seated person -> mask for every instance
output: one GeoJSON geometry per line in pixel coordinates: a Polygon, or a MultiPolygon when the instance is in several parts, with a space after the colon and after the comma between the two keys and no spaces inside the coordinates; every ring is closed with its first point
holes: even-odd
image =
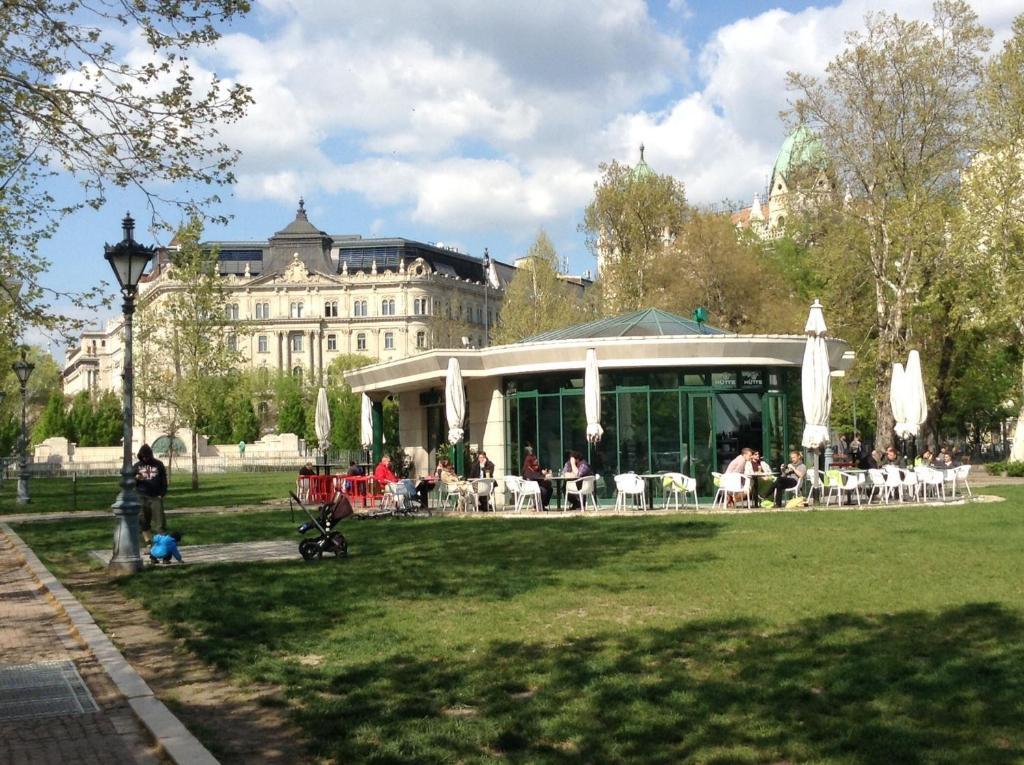
{"type": "Polygon", "coordinates": [[[312,476],[317,474],[312,461],[307,461],[303,467],[301,467],[298,473],[301,476],[312,476]]]}
{"type": "MultiPolygon", "coordinates": [[[[562,475],[571,478],[581,478],[595,475],[594,471],[579,451],[570,451],[568,460],[563,467],[562,475]]],[[[570,508],[578,510],[581,509],[581,498],[575,494],[568,494],[568,503],[570,508]]],[[[577,489],[581,487],[581,481],[574,481],[573,486],[577,489]]]]}
{"type": "Polygon", "coordinates": [[[549,478],[550,473],[542,469],[536,456],[531,453],[525,457],[522,470],[522,478],[525,480],[536,481],[540,487],[541,497],[541,506],[543,510],[547,510],[553,491],[551,482],[549,478]]]}
{"type": "Polygon", "coordinates": [[[914,467],[928,466],[932,466],[934,459],[932,452],[928,449],[925,449],[914,461],[914,467]]]}
{"type": "MultiPolygon", "coordinates": [[[[346,476],[360,477],[365,475],[365,469],[353,460],[349,464],[348,470],[346,472],[346,476]]],[[[347,480],[344,482],[345,492],[347,493],[352,491],[354,487],[359,483],[347,480]]],[[[358,492],[361,494],[365,493],[365,487],[363,487],[363,491],[358,492]]]]}
{"type": "Polygon", "coordinates": [[[406,501],[412,497],[415,493],[415,483],[409,479],[399,479],[394,473],[391,468],[391,459],[389,455],[384,455],[374,471],[373,477],[382,488],[394,483],[396,496],[400,497],[402,507],[406,507],[406,501]]]}
{"type": "Polygon", "coordinates": [[[894,446],[890,446],[886,448],[883,461],[882,466],[894,465],[902,470],[905,466],[903,459],[898,454],[894,446]]]}
{"type": "MultiPolygon", "coordinates": [[[[477,458],[470,469],[468,477],[472,487],[474,479],[493,479],[494,475],[494,464],[488,458],[486,452],[481,450],[477,455],[477,458]]],[[[482,511],[490,510],[488,497],[482,496],[479,499],[479,509],[482,511]]]]}
{"type": "Polygon", "coordinates": [[[802,452],[794,450],[790,455],[790,462],[782,467],[781,474],[774,486],[774,507],[783,507],[786,490],[794,488],[806,475],[807,469],[802,460],[802,452]]]}
{"type": "Polygon", "coordinates": [[[882,454],[879,450],[875,449],[869,453],[865,453],[860,462],[858,467],[865,470],[881,468],[883,459],[882,454]]]}

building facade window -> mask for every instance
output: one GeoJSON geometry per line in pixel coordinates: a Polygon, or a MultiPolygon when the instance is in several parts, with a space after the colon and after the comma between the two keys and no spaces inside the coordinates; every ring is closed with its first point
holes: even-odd
{"type": "Polygon", "coordinates": [[[303,336],[300,334],[294,334],[290,336],[290,347],[293,352],[301,352],[303,349],[303,336]]]}
{"type": "Polygon", "coordinates": [[[368,315],[368,304],[366,300],[356,300],[353,304],[353,317],[364,317],[368,315]]]}
{"type": "Polygon", "coordinates": [[[384,337],[384,350],[394,350],[394,332],[385,332],[384,337]]]}
{"type": "Polygon", "coordinates": [[[338,302],[333,300],[331,301],[325,301],[324,310],[324,317],[336,317],[339,315],[338,310],[338,302]]]}
{"type": "Polygon", "coordinates": [[[366,333],[358,333],[356,337],[356,351],[365,351],[367,348],[366,337],[366,333]]]}
{"type": "Polygon", "coordinates": [[[225,315],[228,320],[238,320],[239,316],[239,307],[237,303],[232,303],[226,305],[225,315]]]}
{"type": "Polygon", "coordinates": [[[394,299],[383,299],[381,305],[381,316],[391,316],[395,315],[395,308],[396,304],[394,299]]]}
{"type": "Polygon", "coordinates": [[[290,302],[290,312],[289,314],[291,318],[302,318],[303,314],[304,305],[302,301],[290,302]]]}
{"type": "Polygon", "coordinates": [[[334,334],[327,334],[327,351],[337,351],[337,336],[334,334]]]}
{"type": "Polygon", "coordinates": [[[259,302],[255,304],[255,319],[266,319],[270,318],[270,306],[268,302],[259,302]]]}
{"type": "Polygon", "coordinates": [[[291,369],[292,376],[298,380],[300,384],[303,376],[303,371],[301,366],[296,366],[291,369]]]}
{"type": "Polygon", "coordinates": [[[260,335],[257,340],[259,353],[268,353],[268,337],[265,335],[260,335]]]}
{"type": "Polygon", "coordinates": [[[413,302],[413,311],[414,315],[428,315],[428,298],[415,298],[413,302]]]}
{"type": "Polygon", "coordinates": [[[417,331],[416,338],[416,348],[421,350],[426,348],[426,335],[425,331],[417,331]]]}
{"type": "Polygon", "coordinates": [[[229,334],[226,339],[226,343],[228,351],[233,352],[237,352],[237,337],[233,334],[229,334]]]}
{"type": "Polygon", "coordinates": [[[483,323],[483,317],[482,308],[478,307],[476,309],[476,321],[479,325],[483,323]]]}

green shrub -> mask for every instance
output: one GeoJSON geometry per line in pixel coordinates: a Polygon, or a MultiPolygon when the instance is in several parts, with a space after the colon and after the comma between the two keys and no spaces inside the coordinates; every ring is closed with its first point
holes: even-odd
{"type": "Polygon", "coordinates": [[[1007,463],[1006,475],[1010,477],[1024,477],[1024,462],[1016,461],[1007,463]]]}
{"type": "Polygon", "coordinates": [[[985,466],[987,471],[991,475],[1001,475],[1007,471],[1007,462],[995,462],[989,463],[985,466]]]}

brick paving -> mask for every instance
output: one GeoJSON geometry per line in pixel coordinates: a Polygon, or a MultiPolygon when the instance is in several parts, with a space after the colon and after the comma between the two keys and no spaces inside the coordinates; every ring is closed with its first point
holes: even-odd
{"type": "Polygon", "coordinates": [[[48,662],[72,661],[99,707],[99,711],[83,714],[59,714],[31,719],[0,720],[0,765],[158,765],[165,762],[148,739],[127,703],[89,650],[72,636],[69,624],[43,586],[35,579],[6,535],[0,531],[0,668],[48,662]]]}

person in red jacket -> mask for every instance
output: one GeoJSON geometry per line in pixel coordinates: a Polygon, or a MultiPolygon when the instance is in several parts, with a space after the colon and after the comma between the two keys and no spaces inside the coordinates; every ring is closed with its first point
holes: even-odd
{"type": "Polygon", "coordinates": [[[401,498],[404,507],[408,505],[406,504],[415,493],[416,488],[414,482],[409,479],[399,479],[390,467],[391,459],[389,455],[384,455],[379,463],[374,470],[373,477],[382,489],[389,484],[397,484],[396,494],[401,498]]]}

